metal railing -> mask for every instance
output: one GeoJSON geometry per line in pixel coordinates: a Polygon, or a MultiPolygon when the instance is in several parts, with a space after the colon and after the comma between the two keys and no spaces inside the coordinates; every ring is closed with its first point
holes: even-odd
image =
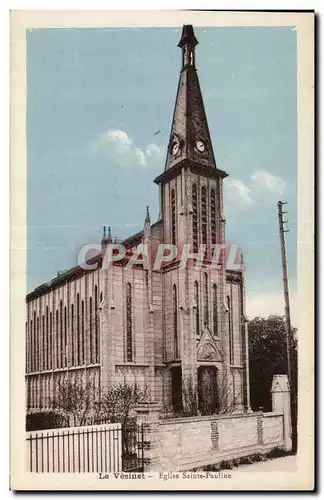
{"type": "Polygon", "coordinates": [[[27,433],[27,452],[28,468],[29,472],[44,473],[81,473],[118,472],[122,470],[122,435],[121,424],[117,423],[85,427],[77,427],[27,433]]]}

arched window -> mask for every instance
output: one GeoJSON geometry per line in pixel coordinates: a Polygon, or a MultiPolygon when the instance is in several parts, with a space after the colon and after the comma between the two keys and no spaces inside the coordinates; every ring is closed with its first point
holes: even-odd
{"type": "Polygon", "coordinates": [[[92,319],[92,312],[93,314],[92,307],[92,299],[90,296],[89,303],[89,352],[90,364],[94,363],[93,362],[93,338],[92,319]]]}
{"type": "Polygon", "coordinates": [[[214,335],[217,336],[218,334],[218,320],[217,301],[217,287],[215,283],[213,286],[213,325],[214,335]]]}
{"type": "Polygon", "coordinates": [[[60,301],[60,363],[59,367],[62,367],[63,365],[63,347],[64,343],[63,334],[63,303],[61,299],[60,301]]]}
{"type": "Polygon", "coordinates": [[[179,350],[178,331],[178,317],[177,296],[177,290],[176,285],[173,285],[173,322],[174,342],[174,355],[175,359],[179,359],[179,350]]]}
{"type": "Polygon", "coordinates": [[[49,352],[50,348],[49,329],[49,309],[47,305],[46,308],[46,344],[45,363],[45,369],[48,370],[49,368],[49,352]]]}
{"type": "Polygon", "coordinates": [[[172,189],[171,196],[171,240],[173,245],[177,244],[176,243],[176,208],[175,191],[176,190],[172,189]]]}
{"type": "Polygon", "coordinates": [[[200,334],[200,320],[199,301],[199,285],[197,281],[195,281],[194,284],[194,291],[196,307],[195,324],[195,328],[197,338],[200,334]]]}
{"type": "Polygon", "coordinates": [[[208,325],[209,321],[209,300],[208,291],[208,277],[206,272],[204,275],[204,324],[207,325],[208,325]]]}
{"type": "Polygon", "coordinates": [[[36,313],[34,310],[33,317],[33,322],[34,326],[33,330],[32,347],[32,371],[35,372],[36,370],[36,358],[37,354],[36,347],[37,343],[36,334],[36,313]]]}
{"type": "Polygon", "coordinates": [[[28,349],[29,345],[28,338],[28,321],[26,321],[25,326],[25,372],[28,373],[28,349]]]}
{"type": "Polygon", "coordinates": [[[210,207],[211,227],[211,242],[212,244],[216,244],[216,199],[215,190],[211,188],[210,195],[210,207]]]}
{"type": "Polygon", "coordinates": [[[58,368],[59,366],[59,312],[56,308],[56,342],[55,363],[55,368],[58,368]]]}
{"type": "Polygon", "coordinates": [[[100,349],[100,345],[99,326],[98,307],[98,288],[99,287],[95,286],[95,363],[99,363],[100,349]]]}
{"type": "Polygon", "coordinates": [[[63,345],[63,355],[64,353],[63,361],[64,365],[62,366],[67,366],[67,351],[68,347],[67,336],[67,308],[65,305],[64,310],[64,326],[63,345]]]}
{"type": "Polygon", "coordinates": [[[201,190],[201,213],[202,233],[202,242],[203,244],[207,244],[207,204],[206,189],[204,185],[201,190]]]}
{"type": "Polygon", "coordinates": [[[28,409],[31,408],[31,379],[29,376],[27,379],[27,407],[28,409]]]}
{"type": "Polygon", "coordinates": [[[74,332],[74,306],[75,305],[71,304],[71,365],[74,366],[75,364],[75,355],[74,348],[75,350],[74,332]]]}
{"type": "Polygon", "coordinates": [[[46,352],[45,343],[45,334],[46,336],[45,327],[45,317],[43,313],[42,318],[42,323],[41,327],[42,335],[42,343],[41,360],[41,364],[40,369],[43,370],[45,369],[45,356],[46,352]]]}
{"type": "Polygon", "coordinates": [[[39,367],[40,349],[40,319],[41,318],[37,317],[36,322],[37,326],[36,331],[36,371],[39,371],[39,367]]]}
{"type": "Polygon", "coordinates": [[[76,328],[76,332],[77,340],[76,338],[77,344],[77,350],[76,348],[77,356],[77,365],[79,366],[81,363],[81,339],[80,320],[80,297],[78,292],[77,297],[77,306],[76,319],[77,323],[76,328]]]}
{"type": "Polygon", "coordinates": [[[233,330],[232,311],[232,306],[230,296],[227,296],[228,317],[228,324],[229,344],[230,364],[234,364],[234,354],[233,335],[233,330]]]}
{"type": "Polygon", "coordinates": [[[28,341],[29,355],[29,361],[28,365],[29,367],[28,371],[31,372],[33,371],[32,365],[33,363],[33,321],[31,318],[30,323],[29,342],[28,341]]]}
{"type": "Polygon", "coordinates": [[[81,305],[81,340],[80,344],[81,344],[80,348],[81,352],[81,357],[80,364],[83,365],[85,361],[84,359],[85,345],[85,307],[84,300],[82,300],[81,305]]]}
{"type": "Polygon", "coordinates": [[[132,316],[132,292],[131,285],[127,282],[126,289],[126,358],[127,362],[133,362],[133,347],[132,316]]]}
{"type": "Polygon", "coordinates": [[[196,184],[193,184],[192,189],[192,205],[193,213],[192,222],[193,242],[193,251],[196,252],[198,251],[198,220],[197,199],[197,188],[196,184]]]}
{"type": "Polygon", "coordinates": [[[49,369],[52,369],[53,365],[53,360],[52,362],[53,356],[53,344],[52,346],[53,338],[53,314],[54,313],[50,312],[49,333],[49,348],[48,353],[49,351],[49,359],[48,361],[49,369]]]}

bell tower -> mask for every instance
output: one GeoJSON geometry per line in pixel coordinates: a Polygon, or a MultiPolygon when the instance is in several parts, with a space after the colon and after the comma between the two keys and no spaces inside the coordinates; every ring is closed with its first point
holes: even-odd
{"type": "Polygon", "coordinates": [[[191,243],[196,249],[199,244],[211,245],[224,242],[224,235],[222,230],[223,208],[222,181],[228,175],[223,171],[217,168],[196,68],[196,48],[198,44],[192,25],[184,25],[181,38],[177,46],[181,48],[181,69],[167,152],[164,172],[156,178],[155,182],[161,186],[160,193],[161,214],[164,221],[164,230],[165,242],[176,244],[191,243]],[[200,189],[206,184],[206,194],[200,189]]]}
{"type": "Polygon", "coordinates": [[[209,358],[211,365],[209,379],[216,381],[216,373],[223,373],[226,348],[222,334],[225,326],[225,313],[224,309],[225,297],[226,273],[223,265],[216,268],[210,265],[213,247],[225,243],[225,220],[223,214],[223,179],[228,175],[217,167],[196,68],[196,48],[198,44],[192,25],[184,25],[178,46],[181,50],[181,69],[167,152],[164,172],[154,180],[160,187],[160,205],[164,243],[175,245],[178,250],[177,257],[163,268],[163,290],[165,306],[163,324],[164,331],[165,361],[171,373],[172,387],[172,404],[176,410],[184,403],[184,388],[188,381],[196,386],[199,380],[205,380],[205,371],[202,375],[198,357],[209,358]],[[191,253],[197,253],[203,244],[206,249],[203,266],[181,265],[182,249],[189,246],[191,253]]]}

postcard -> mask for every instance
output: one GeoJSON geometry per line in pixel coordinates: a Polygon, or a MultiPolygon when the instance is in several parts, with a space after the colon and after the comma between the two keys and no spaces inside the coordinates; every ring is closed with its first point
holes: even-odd
{"type": "Polygon", "coordinates": [[[314,488],[313,372],[314,336],[313,313],[313,262],[314,16],[313,12],[93,11],[11,11],[11,489],[16,490],[309,490],[314,488]]]}

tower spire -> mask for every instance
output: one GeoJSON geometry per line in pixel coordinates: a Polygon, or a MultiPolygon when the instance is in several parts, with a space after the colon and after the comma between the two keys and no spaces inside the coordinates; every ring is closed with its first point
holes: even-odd
{"type": "Polygon", "coordinates": [[[144,235],[147,236],[151,234],[151,224],[149,211],[149,207],[147,205],[146,210],[146,215],[144,225],[144,235]]]}
{"type": "Polygon", "coordinates": [[[108,230],[108,235],[107,239],[109,244],[111,244],[113,240],[112,241],[111,228],[109,225],[108,230]]]}
{"type": "Polygon", "coordinates": [[[187,160],[202,168],[216,170],[216,164],[210,135],[197,73],[196,68],[195,48],[198,43],[192,25],[184,25],[183,28],[181,38],[178,44],[182,52],[182,64],[177,93],[165,166],[165,172],[171,169],[179,163],[183,164],[187,160]]]}
{"type": "Polygon", "coordinates": [[[102,249],[106,249],[105,248],[107,245],[112,243],[111,230],[110,225],[108,228],[108,235],[107,237],[106,226],[103,226],[103,236],[101,242],[102,249]]]}
{"type": "Polygon", "coordinates": [[[182,35],[178,45],[182,50],[182,70],[185,66],[190,65],[195,66],[195,47],[198,43],[198,40],[196,39],[192,25],[183,25],[182,35]]]}

